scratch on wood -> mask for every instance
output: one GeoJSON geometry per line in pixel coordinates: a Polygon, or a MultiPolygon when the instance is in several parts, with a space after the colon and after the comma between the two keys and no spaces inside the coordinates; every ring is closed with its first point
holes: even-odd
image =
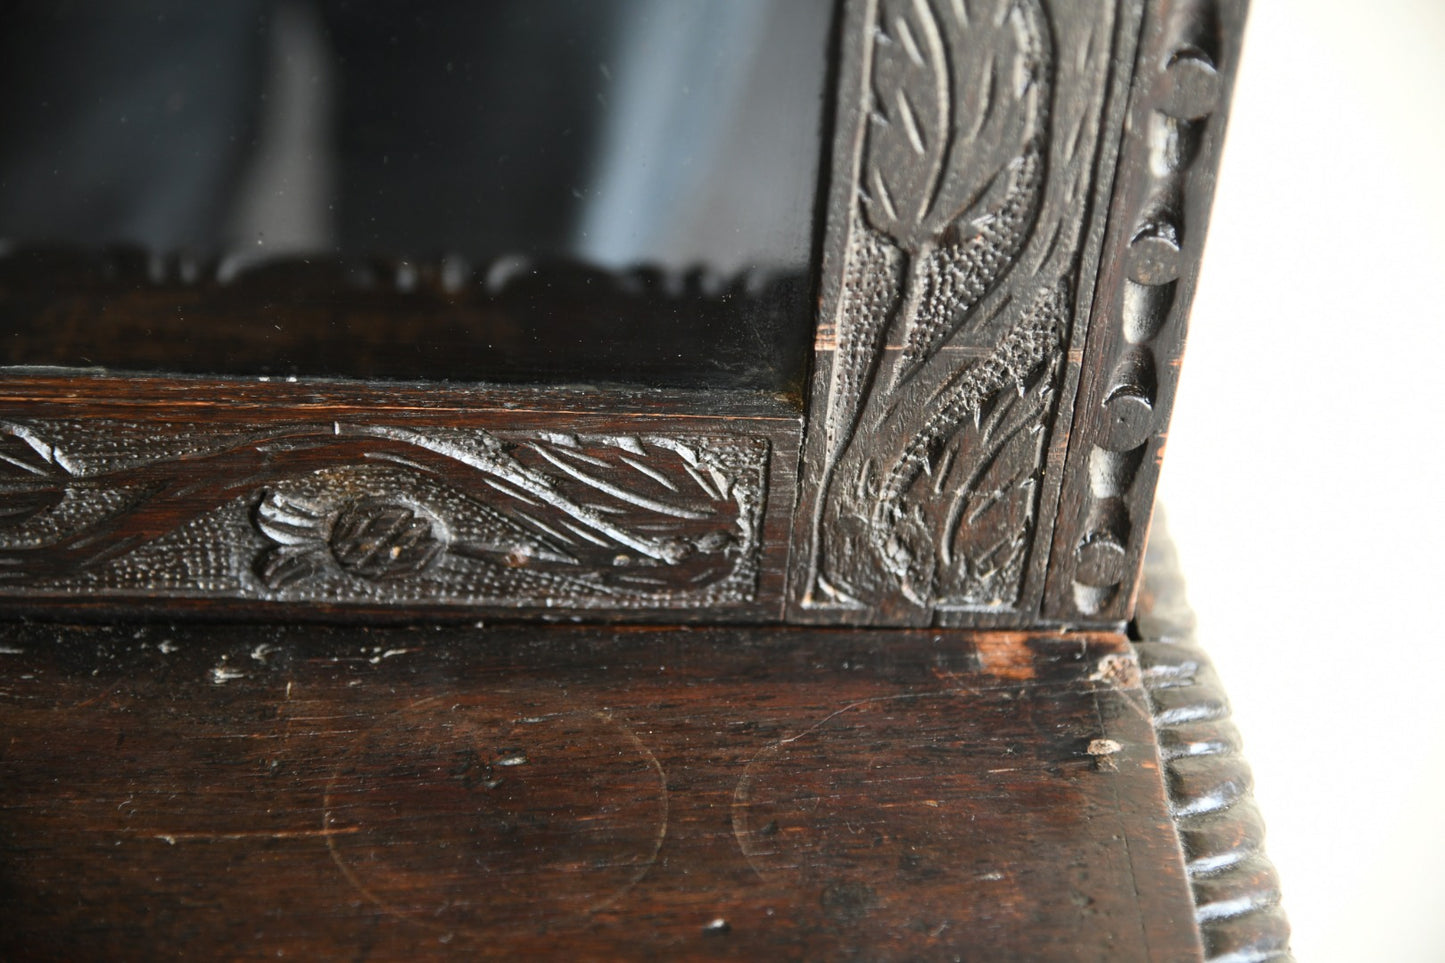
{"type": "Polygon", "coordinates": [[[182,832],[153,834],[151,838],[164,841],[171,845],[186,841],[226,841],[230,840],[315,838],[352,834],[360,831],[360,827],[352,827],[274,831],[212,832],[182,832]]]}

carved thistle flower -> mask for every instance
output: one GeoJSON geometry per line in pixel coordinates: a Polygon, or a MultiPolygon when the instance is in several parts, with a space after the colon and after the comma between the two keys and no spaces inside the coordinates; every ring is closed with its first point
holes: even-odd
{"type": "Polygon", "coordinates": [[[255,572],[273,590],[333,569],[367,581],[394,579],[416,574],[430,566],[447,549],[447,537],[441,524],[427,512],[415,506],[379,498],[355,499],[330,508],[323,507],[268,490],[253,513],[257,530],[275,544],[257,556],[255,572]]]}

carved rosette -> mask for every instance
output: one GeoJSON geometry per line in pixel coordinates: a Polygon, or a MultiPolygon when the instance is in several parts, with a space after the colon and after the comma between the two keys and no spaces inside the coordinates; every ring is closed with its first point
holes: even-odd
{"type": "Polygon", "coordinates": [[[736,435],[579,435],[551,432],[335,424],[217,434],[174,423],[132,424],[100,420],[0,423],[0,593],[187,596],[305,602],[491,606],[554,609],[633,609],[740,605],[756,597],[769,444],[765,439],[736,435]]]}
{"type": "Polygon", "coordinates": [[[824,273],[818,368],[807,447],[808,469],[792,587],[795,614],[811,619],[905,623],[970,620],[970,613],[1006,614],[1027,608],[1044,508],[1056,487],[1049,433],[1078,372],[1067,358],[1085,286],[1089,213],[1117,23],[1114,2],[1054,5],[1038,0],[881,0],[852,4],[843,67],[858,78],[861,107],[841,106],[824,273]]]}
{"type": "Polygon", "coordinates": [[[291,499],[273,490],[265,493],[253,516],[258,530],[275,544],[258,555],[255,567],[257,575],[273,590],[316,575],[329,563],[350,576],[369,581],[404,578],[425,571],[450,545],[449,531],[428,510],[404,501],[368,498],[339,500],[332,509],[291,499]]]}

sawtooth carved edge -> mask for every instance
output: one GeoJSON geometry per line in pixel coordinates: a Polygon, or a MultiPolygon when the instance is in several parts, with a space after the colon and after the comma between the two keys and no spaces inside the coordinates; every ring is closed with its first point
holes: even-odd
{"type": "Polygon", "coordinates": [[[1264,820],[1251,795],[1252,773],[1242,755],[1240,735],[1231,722],[1228,700],[1207,656],[1194,639],[1193,617],[1184,600],[1184,589],[1172,548],[1157,533],[1149,548],[1135,645],[1159,743],[1171,810],[1184,853],[1206,959],[1215,963],[1291,963],[1289,924],[1282,906],[1278,876],[1264,851],[1264,820]]]}

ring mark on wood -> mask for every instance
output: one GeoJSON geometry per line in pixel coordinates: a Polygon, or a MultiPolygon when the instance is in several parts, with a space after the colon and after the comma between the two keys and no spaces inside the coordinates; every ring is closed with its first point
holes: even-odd
{"type": "MultiPolygon", "coordinates": [[[[935,692],[873,698],[846,704],[808,728],[768,745],[750,760],[733,793],[732,814],[733,835],[750,865],[764,879],[803,889],[837,925],[847,926],[868,918],[930,930],[957,916],[959,893],[968,892],[977,902],[1029,903],[1028,887],[1005,872],[1019,846],[1069,846],[1070,827],[1045,823],[1043,813],[1080,808],[1083,792],[1074,780],[1095,767],[1084,748],[1097,731],[1066,736],[1078,745],[1077,761],[1061,767],[1042,754],[1025,758],[978,726],[977,712],[1009,713],[1012,700],[979,699],[974,689],[949,689],[935,692]],[[1008,812],[1008,827],[989,823],[993,811],[1008,812]],[[982,793],[992,798],[987,807],[970,804],[982,793]]],[[[1021,690],[1026,687],[1011,682],[1003,688],[1021,690]]]]}
{"type": "Polygon", "coordinates": [[[411,705],[358,736],[326,785],[322,827],[332,859],[347,882],[385,913],[437,931],[485,936],[490,929],[540,914],[559,927],[579,926],[622,899],[652,868],[666,836],[670,806],[666,776],[657,758],[629,727],[607,713],[557,704],[554,696],[509,692],[502,698],[473,695],[431,698],[411,705]]]}

